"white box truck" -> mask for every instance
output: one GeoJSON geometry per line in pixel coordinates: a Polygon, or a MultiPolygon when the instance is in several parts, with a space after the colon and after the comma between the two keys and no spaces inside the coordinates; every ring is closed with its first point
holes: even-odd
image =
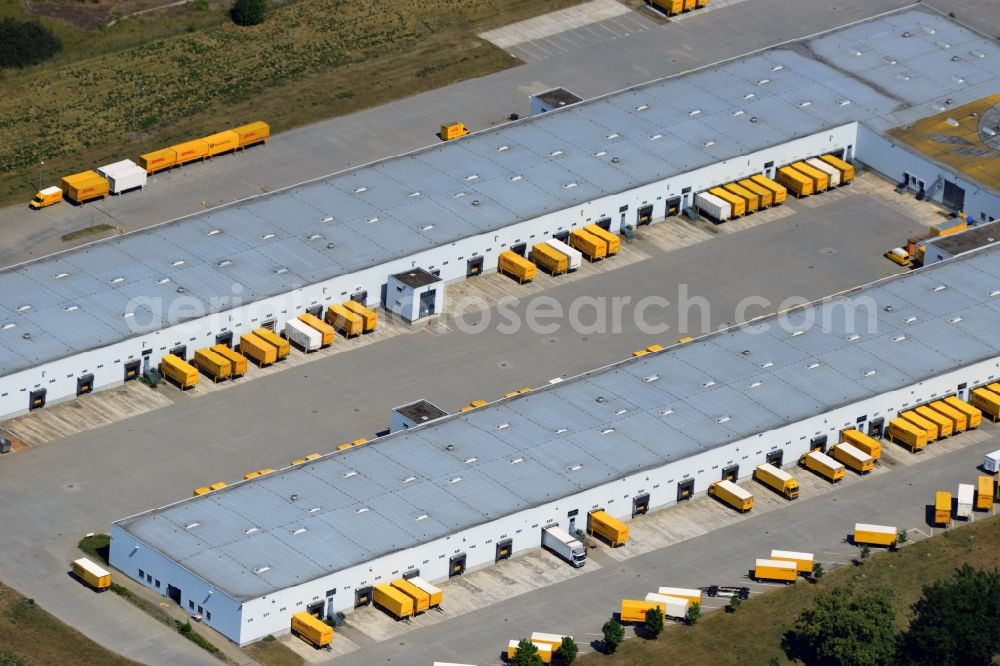
{"type": "Polygon", "coordinates": [[[550,550],[577,568],[584,566],[587,556],[582,543],[557,526],[551,526],[543,529],[542,538],[542,546],[550,550]]]}
{"type": "Polygon", "coordinates": [[[582,264],[583,257],[582,253],[563,242],[554,238],[544,242],[557,251],[567,256],[569,260],[568,272],[572,272],[580,268],[582,264]]]}
{"type": "Polygon", "coordinates": [[[676,597],[654,593],[648,593],[645,598],[646,601],[651,601],[664,604],[665,606],[664,614],[665,618],[682,619],[686,617],[687,612],[690,602],[687,598],[676,597]]]}
{"type": "Polygon", "coordinates": [[[983,466],[984,471],[995,474],[1000,470],[1000,450],[995,451],[985,455],[983,466]]]}
{"type": "Polygon", "coordinates": [[[818,158],[811,158],[804,161],[805,163],[828,175],[829,183],[829,187],[832,188],[840,185],[841,177],[840,171],[835,167],[818,158]]]}
{"type": "Polygon", "coordinates": [[[306,352],[310,352],[320,349],[323,337],[321,332],[315,329],[298,319],[290,319],[286,321],[284,330],[285,336],[288,340],[294,343],[306,352]]]}
{"type": "Polygon", "coordinates": [[[147,182],[147,171],[130,160],[126,159],[118,162],[103,166],[98,168],[98,173],[108,181],[110,193],[120,194],[126,191],[144,187],[147,182]]]}
{"type": "Polygon", "coordinates": [[[702,213],[718,222],[723,222],[728,221],[731,217],[731,205],[722,199],[708,192],[704,192],[695,194],[695,207],[702,213]]]}
{"type": "Polygon", "coordinates": [[[972,517],[975,489],[972,484],[958,484],[956,517],[961,519],[968,520],[972,517]]]}

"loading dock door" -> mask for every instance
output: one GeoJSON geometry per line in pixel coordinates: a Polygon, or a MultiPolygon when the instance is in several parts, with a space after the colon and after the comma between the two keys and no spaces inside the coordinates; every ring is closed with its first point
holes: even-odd
{"type": "Polygon", "coordinates": [[[307,605],[306,612],[315,617],[319,619],[323,619],[323,614],[325,607],[325,601],[318,601],[307,605]]]}
{"type": "Polygon", "coordinates": [[[637,208],[637,226],[647,225],[651,223],[653,215],[653,205],[649,204],[637,208]]]}
{"type": "Polygon", "coordinates": [[[736,482],[739,477],[739,464],[734,464],[725,467],[722,469],[721,480],[726,480],[736,482]]]}
{"type": "Polygon", "coordinates": [[[94,374],[87,374],[78,377],[76,395],[78,396],[93,392],[94,374]]]}
{"type": "Polygon", "coordinates": [[[677,488],[677,501],[690,500],[694,493],[694,479],[688,479],[678,483],[677,488]]]}
{"type": "Polygon", "coordinates": [[[554,233],[553,236],[554,239],[567,243],[569,242],[570,232],[568,231],[559,231],[561,232],[554,233]]]}
{"type": "Polygon", "coordinates": [[[632,516],[642,515],[648,513],[650,499],[650,495],[646,493],[633,498],[632,507],[632,516]]]}
{"type": "Polygon", "coordinates": [[[232,349],[233,335],[233,331],[226,331],[221,333],[220,333],[215,336],[215,343],[224,345],[232,349]]]}
{"type": "Polygon", "coordinates": [[[32,410],[44,407],[46,400],[46,389],[41,388],[33,390],[29,394],[29,410],[32,410]]]}
{"type": "Polygon", "coordinates": [[[597,226],[607,231],[611,231],[611,218],[604,217],[598,220],[596,223],[597,226]]]}
{"type": "Polygon", "coordinates": [[[365,290],[354,293],[351,297],[351,300],[360,304],[365,305],[367,304],[368,292],[365,290]]]}
{"type": "Polygon", "coordinates": [[[527,247],[527,243],[518,243],[510,247],[510,251],[523,257],[526,256],[527,247]]]}
{"type": "Polygon", "coordinates": [[[472,277],[480,275],[483,271],[484,261],[484,256],[477,256],[479,257],[474,257],[467,260],[467,270],[466,277],[472,277]]]}
{"type": "Polygon", "coordinates": [[[141,365],[141,361],[138,359],[133,359],[135,360],[127,361],[124,365],[124,381],[131,381],[138,378],[141,365]]]}
{"type": "Polygon", "coordinates": [[[510,559],[512,552],[512,539],[508,538],[509,539],[504,539],[497,542],[496,547],[495,562],[498,562],[502,560],[510,559]]]}
{"type": "Polygon", "coordinates": [[[826,453],[827,439],[827,435],[818,435],[820,436],[813,437],[810,441],[810,451],[819,451],[822,453],[826,453]]]}
{"type": "Polygon", "coordinates": [[[314,316],[321,319],[323,305],[315,305],[308,308],[306,308],[305,312],[314,316]]]}
{"type": "Polygon", "coordinates": [[[671,197],[666,200],[666,204],[665,217],[677,216],[680,212],[681,202],[681,197],[671,197]]]}
{"type": "Polygon", "coordinates": [[[876,439],[882,438],[884,429],[884,417],[879,417],[871,420],[868,427],[868,435],[876,439]]]}
{"type": "Polygon", "coordinates": [[[466,554],[461,553],[451,557],[449,561],[449,578],[452,577],[461,575],[465,572],[466,564],[466,554]]]}
{"type": "Polygon", "coordinates": [[[950,181],[945,180],[944,185],[942,199],[944,206],[954,211],[963,211],[965,203],[965,190],[950,181]]]}
{"type": "Polygon", "coordinates": [[[783,459],[783,449],[777,449],[766,454],[766,462],[780,469],[782,467],[783,459]]]}
{"type": "Polygon", "coordinates": [[[372,596],[372,587],[369,586],[356,589],[355,594],[355,602],[354,607],[357,608],[370,605],[372,596]]]}
{"type": "Polygon", "coordinates": [[[436,290],[430,290],[421,294],[420,295],[418,317],[421,318],[435,314],[436,290]]]}
{"type": "Polygon", "coordinates": [[[167,587],[167,596],[173,601],[179,605],[182,605],[182,591],[178,588],[172,585],[168,584],[167,587]]]}
{"type": "Polygon", "coordinates": [[[419,576],[420,571],[419,568],[415,568],[409,570],[402,575],[402,579],[408,580],[419,576]]]}
{"type": "Polygon", "coordinates": [[[186,349],[186,345],[180,345],[170,349],[169,353],[174,355],[185,361],[187,360],[186,349]]]}

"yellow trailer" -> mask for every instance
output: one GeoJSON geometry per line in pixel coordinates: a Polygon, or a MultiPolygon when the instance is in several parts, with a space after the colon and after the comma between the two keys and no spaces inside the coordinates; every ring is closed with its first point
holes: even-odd
{"type": "Polygon", "coordinates": [[[898,530],[894,527],[860,523],[856,523],[853,534],[852,540],[855,545],[871,545],[892,547],[896,545],[898,538],[898,530]]]}
{"type": "Polygon", "coordinates": [[[950,524],[952,511],[952,496],[950,492],[946,491],[935,491],[933,524],[944,525],[950,524]]]}
{"type": "Polygon", "coordinates": [[[375,330],[377,326],[377,313],[358,302],[350,299],[342,304],[345,309],[361,317],[363,326],[362,331],[366,334],[375,330]]]}
{"type": "Polygon", "coordinates": [[[616,255],[620,249],[620,237],[610,232],[595,224],[589,224],[583,228],[593,235],[605,241],[607,245],[607,252],[608,256],[616,255]]]}
{"type": "Polygon", "coordinates": [[[942,416],[951,421],[951,431],[956,434],[967,431],[969,425],[969,418],[963,411],[956,409],[943,400],[936,400],[927,406],[942,416]]]}
{"type": "Polygon", "coordinates": [[[939,431],[937,425],[914,411],[910,410],[899,413],[899,417],[907,421],[925,433],[927,438],[927,442],[931,443],[935,441],[939,438],[939,431]]]}
{"type": "Polygon", "coordinates": [[[243,355],[252,359],[261,367],[273,364],[277,359],[277,349],[251,332],[242,335],[240,339],[239,352],[243,355]]]}
{"type": "Polygon", "coordinates": [[[569,257],[554,248],[545,242],[541,242],[533,245],[530,256],[531,261],[554,276],[568,272],[569,268],[569,257]]]}
{"type": "Polygon", "coordinates": [[[921,405],[912,410],[917,414],[935,425],[939,438],[947,437],[952,435],[954,431],[954,423],[953,419],[927,405],[921,405]]]}
{"type": "MultiPolygon", "coordinates": [[[[532,643],[536,649],[540,661],[544,664],[550,664],[552,661],[553,649],[548,643],[540,643],[532,641],[532,643]]],[[[517,655],[520,641],[512,639],[508,643],[506,652],[507,662],[512,661],[517,655]]]]}
{"type": "Polygon", "coordinates": [[[757,174],[751,177],[752,181],[771,191],[773,195],[773,205],[779,205],[784,203],[787,197],[787,188],[783,185],[762,174],[757,174]]]}
{"type": "Polygon", "coordinates": [[[147,173],[152,174],[171,167],[177,163],[177,157],[175,151],[169,148],[165,148],[145,154],[139,156],[138,160],[139,166],[146,169],[147,173]]]}
{"type": "Polygon", "coordinates": [[[443,593],[441,590],[420,577],[414,577],[409,579],[410,583],[416,586],[428,594],[430,599],[429,606],[431,608],[439,607],[442,602],[443,598],[443,593]]]}
{"type": "Polygon", "coordinates": [[[272,345],[276,350],[276,360],[281,361],[289,355],[290,351],[290,345],[289,341],[281,337],[269,329],[262,327],[253,330],[253,334],[266,343],[272,345]]]}
{"type": "Polygon", "coordinates": [[[785,186],[789,190],[798,198],[811,195],[815,192],[815,184],[812,178],[804,174],[789,166],[778,169],[776,176],[778,182],[785,186]]]}
{"type": "Polygon", "coordinates": [[[404,578],[399,578],[390,582],[391,586],[395,588],[413,600],[415,613],[419,613],[428,610],[430,606],[430,595],[404,578]]]}
{"type": "Polygon", "coordinates": [[[875,461],[871,456],[852,445],[846,442],[835,445],[831,450],[834,458],[836,460],[860,474],[865,474],[871,471],[874,467],[875,461]]]}
{"type": "Polygon", "coordinates": [[[746,490],[729,480],[722,480],[711,483],[708,489],[708,495],[714,497],[724,503],[742,513],[752,510],[754,501],[752,493],[746,490]]]}
{"type": "Polygon", "coordinates": [[[225,130],[223,131],[203,138],[206,143],[208,148],[208,156],[213,156],[236,150],[239,146],[240,137],[237,133],[231,130],[225,130]]]}
{"type": "Polygon", "coordinates": [[[788,500],[793,500],[797,498],[799,494],[799,485],[792,475],[771,464],[762,464],[755,469],[753,476],[755,480],[769,487],[780,494],[788,500]]]}
{"type": "Polygon", "coordinates": [[[760,206],[760,196],[736,183],[729,183],[723,186],[724,189],[741,198],[745,201],[747,215],[757,211],[760,206]]]}
{"type": "Polygon", "coordinates": [[[198,381],[198,370],[182,359],[172,354],[167,354],[162,358],[160,368],[161,374],[174,382],[183,390],[190,388],[196,385],[198,381]]]}
{"type": "Polygon", "coordinates": [[[212,351],[228,360],[231,365],[231,376],[234,378],[245,375],[247,368],[247,358],[223,344],[219,344],[211,347],[212,351]]]}
{"type": "Polygon", "coordinates": [[[233,128],[232,131],[238,135],[238,147],[242,149],[256,144],[265,142],[270,137],[270,128],[268,124],[262,121],[257,121],[248,124],[233,128]]]}
{"type": "Polygon", "coordinates": [[[66,198],[79,204],[95,199],[106,197],[110,191],[109,182],[95,171],[89,170],[61,178],[60,186],[66,198]]]}
{"type": "Polygon", "coordinates": [[[441,124],[439,132],[439,137],[444,141],[449,141],[469,134],[469,131],[463,123],[459,122],[451,122],[453,123],[441,124]]]}
{"type": "Polygon", "coordinates": [[[753,578],[758,581],[770,581],[783,582],[787,584],[794,583],[797,577],[797,567],[795,562],[783,560],[765,559],[756,559],[753,578]]]}
{"type": "Polygon", "coordinates": [[[829,189],[829,175],[822,171],[803,161],[799,161],[790,165],[797,171],[812,179],[814,184],[814,192],[819,193],[829,189]]]}
{"type": "Polygon", "coordinates": [[[216,382],[225,379],[229,379],[232,375],[232,363],[226,358],[218,354],[209,348],[196,350],[194,358],[194,362],[197,367],[216,382]]]}
{"type": "Polygon", "coordinates": [[[361,317],[347,309],[341,305],[330,305],[327,309],[325,316],[325,321],[337,330],[343,335],[348,338],[354,337],[360,335],[364,332],[364,323],[361,317]]]}
{"type": "Polygon", "coordinates": [[[845,185],[851,182],[855,176],[855,169],[853,165],[833,155],[828,154],[819,156],[819,159],[840,171],[841,177],[841,185],[845,185]]]}
{"type": "Polygon", "coordinates": [[[622,599],[620,610],[620,622],[644,622],[647,611],[656,608],[664,606],[654,601],[626,599],[622,599]]]}
{"type": "Polygon", "coordinates": [[[583,229],[578,229],[571,232],[569,240],[569,244],[574,248],[581,252],[591,262],[597,261],[606,257],[608,248],[606,242],[583,229]]]}
{"type": "Polygon", "coordinates": [[[658,8],[668,16],[672,16],[681,13],[684,8],[684,0],[650,0],[654,7],[658,8]]]}
{"type": "Polygon", "coordinates": [[[176,159],[175,164],[179,166],[195,160],[206,158],[209,154],[209,150],[208,143],[203,139],[196,139],[168,147],[176,153],[176,159]]]}
{"type": "Polygon", "coordinates": [[[549,646],[553,652],[557,650],[561,647],[563,639],[562,635],[540,632],[532,632],[530,639],[533,644],[544,644],[549,646]]]}
{"type": "Polygon", "coordinates": [[[619,520],[602,510],[589,512],[588,516],[587,533],[591,535],[597,534],[606,540],[613,547],[617,547],[623,545],[628,539],[629,533],[629,529],[627,524],[619,520]]]}
{"type": "Polygon", "coordinates": [[[1000,395],[983,388],[978,388],[973,390],[972,395],[971,404],[989,417],[991,421],[996,422],[1000,417],[1000,395]]]}
{"type": "Polygon", "coordinates": [[[879,459],[881,455],[881,445],[879,441],[864,434],[858,430],[854,429],[847,429],[841,432],[842,441],[846,442],[863,452],[875,460],[879,459]]]}
{"type": "Polygon", "coordinates": [[[722,187],[716,187],[709,190],[709,193],[717,197],[730,204],[731,214],[733,218],[742,216],[746,214],[746,200],[736,195],[722,187]]]}
{"type": "Polygon", "coordinates": [[[769,189],[757,183],[748,177],[747,179],[739,180],[737,184],[749,191],[757,195],[759,199],[759,207],[762,209],[770,207],[773,203],[774,197],[774,193],[769,189]]]}
{"type": "Polygon", "coordinates": [[[414,615],[414,603],[413,599],[397,589],[388,584],[379,584],[374,587],[373,594],[373,600],[376,606],[380,607],[391,615],[398,619],[404,619],[414,615]]]}
{"type": "MultiPolygon", "coordinates": [[[[982,414],[980,410],[955,396],[950,396],[941,401],[947,406],[962,414],[966,417],[966,428],[970,429],[978,428],[981,424],[982,414]]],[[[956,431],[963,431],[965,428],[961,428],[956,422],[956,431]]],[[[937,403],[932,403],[932,407],[938,410],[937,403]]],[[[948,412],[942,411],[942,413],[948,414],[948,412]]]]}
{"type": "Polygon", "coordinates": [[[460,412],[466,412],[484,406],[489,403],[484,400],[479,399],[471,401],[468,405],[466,405],[460,408],[460,412]]]}
{"type": "Polygon", "coordinates": [[[990,476],[980,475],[977,484],[976,504],[975,506],[977,510],[987,510],[991,509],[995,501],[995,479],[991,474],[990,476]]]}
{"type": "Polygon", "coordinates": [[[812,451],[800,457],[799,465],[806,469],[814,472],[834,483],[842,479],[845,473],[845,469],[844,465],[819,451],[812,451]]]}
{"type": "Polygon", "coordinates": [[[690,11],[695,9],[697,5],[695,0],[683,0],[683,11],[690,11]]]}
{"type": "Polygon", "coordinates": [[[82,581],[97,591],[100,592],[110,588],[111,582],[112,574],[87,558],[80,558],[71,563],[73,573],[82,581]]]}
{"type": "Polygon", "coordinates": [[[334,633],[333,628],[307,612],[299,612],[292,615],[291,628],[292,632],[304,640],[318,648],[322,648],[328,645],[333,641],[334,633]]]}
{"type": "Polygon", "coordinates": [[[196,497],[204,495],[210,493],[211,489],[206,486],[201,487],[197,488],[193,491],[193,496],[196,497]]]}
{"type": "Polygon", "coordinates": [[[322,337],[321,347],[327,347],[332,345],[334,341],[335,331],[332,326],[324,322],[317,317],[309,313],[306,313],[299,316],[298,319],[320,333],[322,337]]]}
{"type": "Polygon", "coordinates": [[[791,562],[795,564],[797,573],[808,574],[812,574],[814,567],[814,554],[810,553],[778,550],[772,550],[770,558],[771,560],[791,562]]]}
{"type": "Polygon", "coordinates": [[[927,438],[926,431],[918,428],[907,420],[902,418],[898,418],[891,420],[886,431],[886,436],[890,441],[901,444],[906,447],[913,453],[924,449],[927,445],[927,438]]]}
{"type": "Polygon", "coordinates": [[[537,267],[525,258],[518,254],[509,250],[500,253],[498,260],[498,271],[502,274],[507,275],[518,281],[519,285],[534,280],[537,274],[537,267]]]}

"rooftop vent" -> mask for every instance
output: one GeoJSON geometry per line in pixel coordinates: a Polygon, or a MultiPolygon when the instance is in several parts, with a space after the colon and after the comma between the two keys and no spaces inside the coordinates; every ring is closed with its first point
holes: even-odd
{"type": "Polygon", "coordinates": [[[938,285],[933,288],[934,293],[935,292],[940,292],[945,290],[948,288],[944,285],[938,285]]]}
{"type": "Polygon", "coordinates": [[[79,306],[75,305],[69,305],[64,308],[66,312],[73,312],[79,310],[79,306]]]}
{"type": "Polygon", "coordinates": [[[261,574],[265,573],[271,569],[272,568],[268,565],[262,565],[262,566],[255,568],[254,571],[257,574],[261,574]]]}
{"type": "Polygon", "coordinates": [[[643,378],[643,381],[647,383],[651,383],[656,381],[660,379],[659,375],[654,374],[643,378]]]}
{"type": "Polygon", "coordinates": [[[250,535],[260,530],[259,529],[258,527],[249,527],[251,528],[244,529],[243,532],[246,535],[250,535]]]}
{"type": "Polygon", "coordinates": [[[838,106],[844,107],[849,105],[853,102],[849,99],[844,99],[838,102],[838,106]]]}
{"type": "Polygon", "coordinates": [[[749,100],[755,98],[755,94],[751,92],[744,95],[743,94],[743,99],[745,100],[749,100]]]}
{"type": "Polygon", "coordinates": [[[625,414],[629,411],[627,409],[621,408],[623,409],[616,410],[615,413],[616,416],[620,416],[625,414]]]}
{"type": "Polygon", "coordinates": [[[957,316],[950,319],[949,322],[953,324],[956,324],[962,321],[962,317],[958,316],[957,316]]]}
{"type": "Polygon", "coordinates": [[[799,103],[799,107],[801,108],[805,108],[811,106],[812,102],[810,101],[804,101],[799,103]]]}
{"type": "Polygon", "coordinates": [[[659,415],[666,416],[670,415],[674,413],[674,411],[675,410],[667,408],[669,409],[662,410],[659,415]]]}
{"type": "Polygon", "coordinates": [[[268,234],[264,234],[261,236],[262,240],[269,240],[275,238],[275,234],[271,233],[266,233],[268,234]]]}
{"type": "Polygon", "coordinates": [[[16,327],[16,324],[12,323],[6,323],[2,325],[2,330],[9,330],[16,327]]]}
{"type": "Polygon", "coordinates": [[[328,223],[333,221],[335,219],[331,216],[327,216],[320,221],[323,223],[328,223]]]}
{"type": "Polygon", "coordinates": [[[1000,296],[1000,290],[994,290],[989,293],[989,295],[992,297],[1000,296]]]}
{"type": "Polygon", "coordinates": [[[699,109],[695,109],[689,112],[689,116],[696,116],[702,113],[703,112],[699,109]]]}
{"type": "Polygon", "coordinates": [[[614,140],[618,138],[620,138],[620,134],[616,132],[617,133],[613,133],[606,135],[606,139],[609,140],[614,140]]]}
{"type": "Polygon", "coordinates": [[[111,284],[120,284],[125,282],[125,278],[120,276],[116,277],[115,277],[110,280],[111,284]]]}
{"type": "Polygon", "coordinates": [[[908,336],[904,335],[897,335],[899,336],[894,336],[892,339],[893,342],[901,342],[906,340],[908,336]]]}
{"type": "Polygon", "coordinates": [[[560,156],[564,154],[564,150],[555,150],[551,152],[550,151],[550,156],[555,157],[560,156]]]}
{"type": "Polygon", "coordinates": [[[523,176],[519,175],[515,175],[510,178],[510,182],[515,182],[519,181],[523,179],[523,176]]]}
{"type": "Polygon", "coordinates": [[[451,196],[456,199],[461,198],[466,196],[465,192],[458,192],[451,196]]]}
{"type": "Polygon", "coordinates": [[[570,466],[567,471],[573,472],[578,471],[583,468],[583,464],[577,464],[570,466]]]}
{"type": "Polygon", "coordinates": [[[732,112],[732,116],[737,117],[741,116],[745,114],[745,110],[740,109],[732,112]]]}
{"type": "Polygon", "coordinates": [[[957,120],[951,117],[950,117],[945,120],[946,124],[947,124],[953,127],[959,127],[961,123],[957,120]]]}
{"type": "Polygon", "coordinates": [[[557,434],[563,434],[567,432],[568,432],[568,428],[559,428],[554,431],[556,435],[557,434]]]}
{"type": "Polygon", "coordinates": [[[710,380],[702,384],[703,388],[709,388],[717,384],[714,380],[710,380]]]}
{"type": "Polygon", "coordinates": [[[897,60],[892,58],[888,56],[887,56],[882,59],[884,63],[888,65],[893,66],[897,64],[897,60]]]}
{"type": "Polygon", "coordinates": [[[715,420],[717,423],[722,424],[729,422],[732,418],[729,416],[720,416],[722,417],[717,417],[715,420]]]}
{"type": "Polygon", "coordinates": [[[189,530],[193,529],[199,526],[201,524],[198,522],[193,522],[186,525],[185,525],[184,529],[189,530]]]}
{"type": "Polygon", "coordinates": [[[856,57],[859,57],[863,55],[863,52],[858,49],[852,49],[848,52],[852,55],[856,57]]]}
{"type": "Polygon", "coordinates": [[[122,316],[124,318],[133,318],[134,316],[134,312],[125,312],[127,313],[123,313],[122,316]]]}
{"type": "Polygon", "coordinates": [[[767,369],[770,368],[774,366],[773,362],[768,361],[763,363],[759,366],[763,369],[767,369]]]}
{"type": "Polygon", "coordinates": [[[593,153],[593,156],[598,157],[602,157],[606,155],[608,151],[602,150],[593,153]]]}
{"type": "Polygon", "coordinates": [[[852,342],[860,339],[862,337],[858,334],[852,334],[847,337],[847,341],[852,342]]]}
{"type": "Polygon", "coordinates": [[[905,324],[906,323],[913,323],[919,319],[915,316],[911,316],[904,319],[905,324]]]}
{"type": "Polygon", "coordinates": [[[942,49],[946,50],[951,48],[951,44],[942,40],[940,40],[935,42],[935,45],[942,49]]]}
{"type": "Polygon", "coordinates": [[[369,189],[365,186],[360,186],[356,188],[355,187],[354,192],[355,194],[359,194],[367,191],[369,189]]]}
{"type": "Polygon", "coordinates": [[[421,231],[429,231],[433,229],[434,228],[434,224],[427,224],[421,227],[421,231]]]}
{"type": "Polygon", "coordinates": [[[797,330],[791,333],[791,337],[797,337],[802,335],[806,332],[803,330],[797,330]]]}
{"type": "Polygon", "coordinates": [[[602,435],[606,435],[611,434],[615,432],[615,428],[606,428],[600,431],[602,435]]]}
{"type": "Polygon", "coordinates": [[[511,460],[510,459],[510,464],[519,464],[525,461],[523,457],[518,457],[511,460]]]}
{"type": "Polygon", "coordinates": [[[342,478],[347,479],[355,476],[358,475],[358,472],[354,470],[353,470],[348,471],[341,474],[342,478]]]}
{"type": "Polygon", "coordinates": [[[462,477],[458,476],[453,478],[449,480],[449,484],[454,484],[462,481],[462,477]]]}
{"type": "Polygon", "coordinates": [[[28,304],[24,304],[17,307],[17,311],[20,312],[24,312],[28,311],[32,309],[32,305],[28,304]]]}
{"type": "Polygon", "coordinates": [[[758,80],[757,84],[762,86],[767,84],[770,83],[770,79],[766,78],[761,78],[763,79],[758,80]]]}
{"type": "Polygon", "coordinates": [[[360,507],[355,510],[357,514],[361,514],[370,511],[370,508],[366,506],[362,506],[364,507],[360,507]]]}
{"type": "Polygon", "coordinates": [[[864,377],[871,377],[875,375],[876,375],[877,371],[874,369],[869,369],[863,373],[864,377]]]}
{"type": "Polygon", "coordinates": [[[574,182],[573,182],[568,183],[563,185],[564,189],[572,189],[576,187],[577,187],[578,183],[574,182]]]}
{"type": "Polygon", "coordinates": [[[324,238],[323,234],[315,233],[308,236],[308,240],[312,241],[317,240],[324,238]]]}
{"type": "Polygon", "coordinates": [[[758,387],[762,385],[762,381],[755,381],[748,385],[748,388],[753,389],[758,387]]]}
{"type": "Polygon", "coordinates": [[[378,222],[379,221],[379,217],[373,217],[366,219],[366,223],[369,224],[373,224],[378,222]]]}
{"type": "Polygon", "coordinates": [[[465,465],[466,464],[471,464],[477,461],[479,459],[476,457],[471,457],[464,460],[465,465]]]}
{"type": "Polygon", "coordinates": [[[498,424],[495,429],[502,430],[506,429],[510,427],[510,424],[505,422],[505,423],[498,424]]]}
{"type": "Polygon", "coordinates": [[[783,65],[778,64],[780,65],[776,65],[771,68],[771,71],[774,72],[780,71],[784,69],[783,65]]]}
{"type": "Polygon", "coordinates": [[[212,236],[219,235],[223,233],[220,229],[213,229],[207,232],[207,236],[212,236]]]}
{"type": "Polygon", "coordinates": [[[228,266],[232,264],[232,260],[225,259],[220,261],[216,264],[219,268],[228,266]]]}
{"type": "Polygon", "coordinates": [[[301,527],[292,531],[292,535],[295,536],[300,535],[307,532],[307,528],[301,527]]]}
{"type": "Polygon", "coordinates": [[[282,274],[287,273],[289,269],[287,267],[281,266],[282,267],[277,267],[273,269],[273,273],[276,274],[282,274]]]}
{"type": "Polygon", "coordinates": [[[502,152],[506,151],[510,149],[510,147],[506,145],[502,145],[496,148],[497,152],[502,152]]]}
{"type": "Polygon", "coordinates": [[[69,273],[68,273],[62,272],[64,273],[59,273],[53,276],[54,279],[59,280],[69,276],[69,273]]]}
{"type": "Polygon", "coordinates": [[[471,174],[467,176],[466,176],[465,180],[468,181],[473,181],[478,179],[479,178],[478,174],[471,174]]]}
{"type": "Polygon", "coordinates": [[[652,135],[648,138],[652,141],[655,141],[660,139],[664,136],[658,132],[657,134],[652,135]]]}
{"type": "Polygon", "coordinates": [[[311,508],[307,510],[307,513],[313,514],[318,512],[321,511],[321,507],[317,506],[311,508]]]}
{"type": "Polygon", "coordinates": [[[421,514],[415,518],[415,521],[420,521],[425,520],[430,517],[426,514],[421,514]]]}
{"type": "Polygon", "coordinates": [[[416,480],[416,476],[411,476],[404,478],[402,482],[405,484],[412,482],[416,480]]]}
{"type": "Polygon", "coordinates": [[[702,145],[705,147],[709,147],[714,146],[716,142],[713,140],[708,140],[702,145]]]}
{"type": "Polygon", "coordinates": [[[171,282],[170,278],[165,277],[158,280],[157,279],[157,284],[163,285],[171,282]]]}
{"type": "Polygon", "coordinates": [[[171,266],[176,267],[183,266],[186,262],[183,260],[176,260],[171,263],[171,266]]]}
{"type": "Polygon", "coordinates": [[[640,112],[648,109],[648,105],[644,104],[642,104],[637,106],[633,109],[637,112],[640,112]]]}
{"type": "Polygon", "coordinates": [[[806,368],[809,369],[814,369],[819,368],[821,364],[818,362],[814,362],[807,364],[806,368]]]}

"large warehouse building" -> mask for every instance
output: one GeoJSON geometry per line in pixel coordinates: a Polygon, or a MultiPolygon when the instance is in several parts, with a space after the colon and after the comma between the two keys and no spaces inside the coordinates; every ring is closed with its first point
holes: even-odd
{"type": "MultiPolygon", "coordinates": [[[[494,269],[501,250],[532,244],[586,223],[601,223],[613,230],[654,220],[690,206],[696,192],[827,152],[863,162],[919,194],[979,219],[999,216],[1000,186],[984,176],[990,169],[965,169],[993,158],[992,148],[969,147],[960,161],[926,147],[935,143],[934,131],[917,141],[904,129],[920,120],[989,98],[1000,90],[1000,45],[928,9],[914,8],[555,111],[276,193],[15,267],[0,273],[0,418],[133,378],[170,352],[190,359],[195,349],[231,339],[262,325],[277,325],[305,311],[349,298],[379,304],[389,276],[420,267],[447,282],[494,269]]],[[[980,127],[979,115],[941,121],[980,127]]]]}
{"type": "Polygon", "coordinates": [[[289,629],[291,614],[305,610],[322,614],[351,609],[371,596],[371,586],[417,571],[427,580],[443,579],[540,545],[543,528],[556,524],[569,531],[586,527],[588,511],[603,509],[621,519],[704,492],[710,482],[726,477],[747,478],[760,463],[791,464],[810,449],[836,443],[843,428],[859,428],[877,437],[898,412],[953,394],[966,399],[971,388],[996,380],[1000,369],[1000,248],[989,248],[814,305],[781,319],[764,319],[684,345],[639,357],[527,394],[392,434],[383,439],[113,523],[110,562],[121,571],[198,614],[224,635],[241,644],[289,629]]]}

